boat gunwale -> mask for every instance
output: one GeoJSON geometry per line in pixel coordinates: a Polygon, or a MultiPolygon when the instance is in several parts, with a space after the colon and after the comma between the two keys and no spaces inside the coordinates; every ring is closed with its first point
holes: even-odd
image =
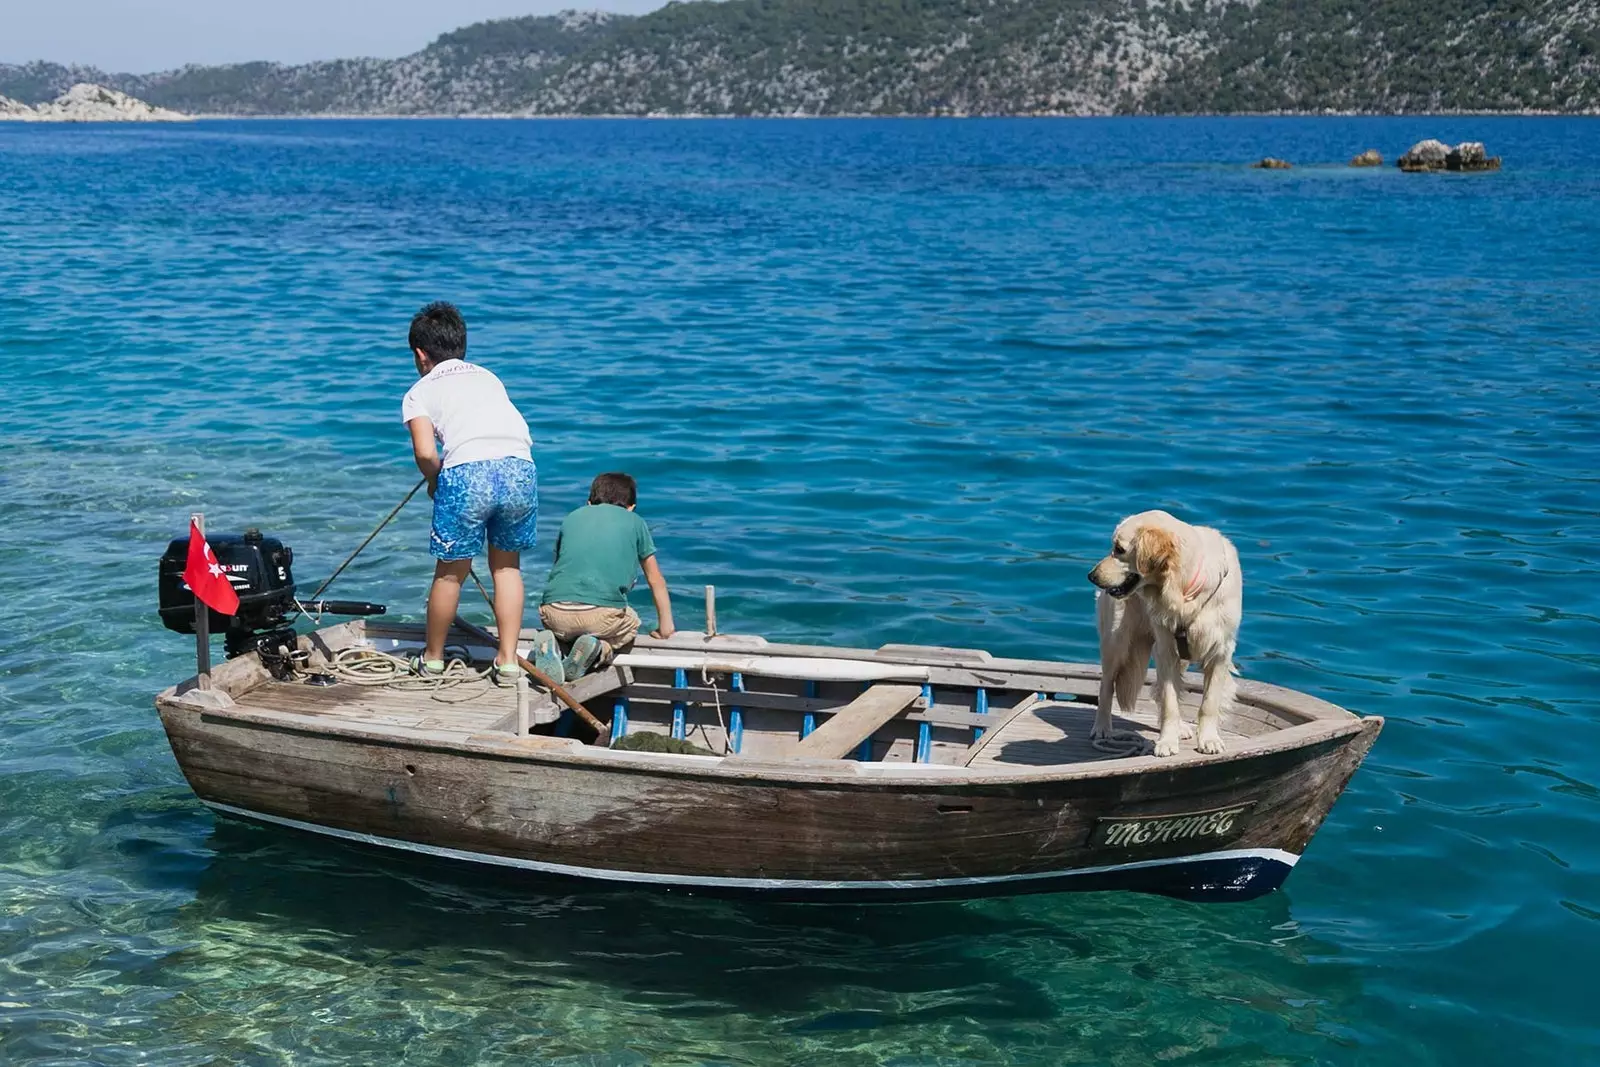
{"type": "MultiPolygon", "coordinates": [[[[1266,707],[1309,720],[1252,736],[1243,744],[1215,756],[1186,751],[1177,760],[1147,755],[1043,765],[948,766],[927,764],[700,756],[613,750],[568,739],[503,736],[490,732],[438,731],[242,707],[205,707],[178,697],[179,690],[191,686],[192,680],[163,691],[155,700],[160,709],[199,714],[203,721],[325,737],[346,742],[516,762],[566,765],[586,770],[735,784],[819,785],[853,791],[956,790],[993,786],[1027,786],[1196,770],[1296,750],[1382,728],[1381,716],[1362,717],[1316,697],[1265,683],[1252,683],[1255,699],[1271,701],[1266,707]],[[1273,708],[1286,695],[1292,707],[1273,708]]],[[[896,650],[884,658],[878,651],[817,646],[767,644],[724,651],[758,655],[829,657],[990,671],[1014,671],[1018,666],[1064,678],[1098,680],[1098,666],[1029,660],[987,660],[956,663],[941,655],[914,657],[896,650]],[[938,662],[915,664],[917,658],[938,662]]],[[[252,655],[230,661],[217,671],[221,689],[237,697],[274,682],[252,655]]],[[[641,640],[640,650],[686,651],[684,642],[641,640]]],[[[349,623],[316,632],[324,637],[349,623]]],[[[688,648],[717,652],[703,643],[688,648]]]]}
{"type": "MultiPolygon", "coordinates": [[[[159,708],[198,713],[206,720],[425,752],[452,752],[473,757],[563,765],[621,773],[727,782],[776,782],[884,789],[959,787],[1081,781],[1203,768],[1299,749],[1382,726],[1382,717],[1366,717],[1297,690],[1250,680],[1248,698],[1255,707],[1308,720],[1256,734],[1218,756],[1186,751],[1176,758],[1145,755],[1042,765],[947,765],[769,758],[616,750],[558,737],[500,737],[492,731],[441,731],[245,707],[205,707],[177,696],[195,683],[191,678],[155,696],[159,708]]],[[[683,633],[682,638],[637,638],[636,653],[707,653],[885,662],[967,672],[1026,673],[1099,682],[1099,665],[1026,659],[998,659],[978,650],[899,645],[870,649],[766,643],[765,638],[736,635],[718,647],[702,633],[683,633]]],[[[213,684],[233,698],[275,683],[253,653],[225,662],[213,676],[213,684]]],[[[354,621],[324,627],[306,636],[321,649],[336,648],[346,637],[363,638],[366,622],[354,621]]],[[[422,625],[387,621],[372,628],[389,633],[421,633],[422,625]]],[[[1185,686],[1193,694],[1203,688],[1198,682],[1185,686]]]]}
{"type": "Polygon", "coordinates": [[[1291,744],[1235,750],[1211,756],[1196,754],[1178,761],[1153,755],[1043,766],[955,767],[930,773],[929,765],[910,763],[860,764],[852,760],[771,760],[612,750],[571,740],[570,746],[547,743],[556,739],[539,738],[537,744],[507,734],[504,741],[482,733],[468,735],[371,724],[359,725],[343,720],[283,713],[197,707],[169,700],[163,706],[200,715],[203,721],[317,737],[378,747],[449,754],[507,762],[526,762],[653,777],[751,785],[775,784],[873,791],[968,789],[977,787],[1038,785],[1135,776],[1145,772],[1179,773],[1306,749],[1327,741],[1345,739],[1382,726],[1382,717],[1370,717],[1343,724],[1306,724],[1280,732],[1306,731],[1291,744]]]}

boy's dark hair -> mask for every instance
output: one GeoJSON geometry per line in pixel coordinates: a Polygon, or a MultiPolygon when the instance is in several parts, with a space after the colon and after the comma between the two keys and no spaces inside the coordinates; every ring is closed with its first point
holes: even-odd
{"type": "Polygon", "coordinates": [[[625,473],[613,472],[598,475],[593,479],[589,496],[589,504],[611,504],[626,508],[635,506],[637,501],[637,484],[634,478],[625,473]]]}
{"type": "Polygon", "coordinates": [[[452,359],[464,359],[467,346],[466,325],[458,309],[448,302],[438,301],[427,305],[412,318],[409,333],[409,344],[412,349],[419,349],[436,363],[452,359]]]}

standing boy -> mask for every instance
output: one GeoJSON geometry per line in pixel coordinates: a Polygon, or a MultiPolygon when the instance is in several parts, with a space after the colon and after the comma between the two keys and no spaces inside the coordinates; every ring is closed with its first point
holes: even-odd
{"type": "Polygon", "coordinates": [[[487,369],[466,361],[466,326],[458,310],[450,303],[438,302],[425,306],[410,322],[409,343],[420,380],[405,394],[401,414],[410,431],[416,463],[434,501],[430,549],[437,562],[427,607],[426,648],[412,668],[423,675],[442,673],[444,641],[457,612],[462,584],[474,557],[487,549],[494,590],[494,612],[500,636],[493,677],[498,684],[514,684],[517,677],[517,641],[522,625],[525,592],[520,571],[520,552],[533,547],[536,541],[537,479],[528,424],[509,398],[501,381],[487,369]]]}
{"type": "Polygon", "coordinates": [[[667,587],[655,557],[656,549],[647,523],[635,513],[637,490],[635,479],[624,473],[604,473],[593,479],[588,504],[570,513],[564,520],[556,546],[556,555],[541,601],[540,616],[544,626],[562,640],[573,642],[568,655],[560,665],[565,681],[575,680],[594,666],[608,664],[617,650],[632,644],[640,625],[639,615],[628,605],[627,594],[642,566],[658,616],[658,628],[651,636],[666,638],[675,632],[667,587]]]}

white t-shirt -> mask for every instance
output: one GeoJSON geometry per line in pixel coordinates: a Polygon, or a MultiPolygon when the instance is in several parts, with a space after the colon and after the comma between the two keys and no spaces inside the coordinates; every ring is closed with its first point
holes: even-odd
{"type": "Polygon", "coordinates": [[[501,381],[489,369],[454,358],[441,363],[409,389],[402,402],[402,420],[407,423],[421,415],[431,419],[441,451],[443,469],[469,462],[506,458],[531,459],[531,436],[525,419],[510,400],[501,381]]]}

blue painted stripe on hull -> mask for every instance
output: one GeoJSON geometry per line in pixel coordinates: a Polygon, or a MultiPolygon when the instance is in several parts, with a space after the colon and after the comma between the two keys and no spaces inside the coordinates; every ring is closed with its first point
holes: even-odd
{"type": "Polygon", "coordinates": [[[1241,849],[1052,872],[965,878],[849,881],[706,877],[594,868],[465,851],[346,830],[253,811],[218,802],[203,801],[217,812],[247,820],[290,828],[369,846],[423,855],[443,860],[494,866],[554,876],[677,889],[716,895],[747,895],[790,900],[865,901],[885,902],[946,899],[1061,891],[1123,890],[1153,893],[1199,901],[1247,900],[1272,892],[1281,886],[1300,857],[1278,849],[1241,849]]]}

